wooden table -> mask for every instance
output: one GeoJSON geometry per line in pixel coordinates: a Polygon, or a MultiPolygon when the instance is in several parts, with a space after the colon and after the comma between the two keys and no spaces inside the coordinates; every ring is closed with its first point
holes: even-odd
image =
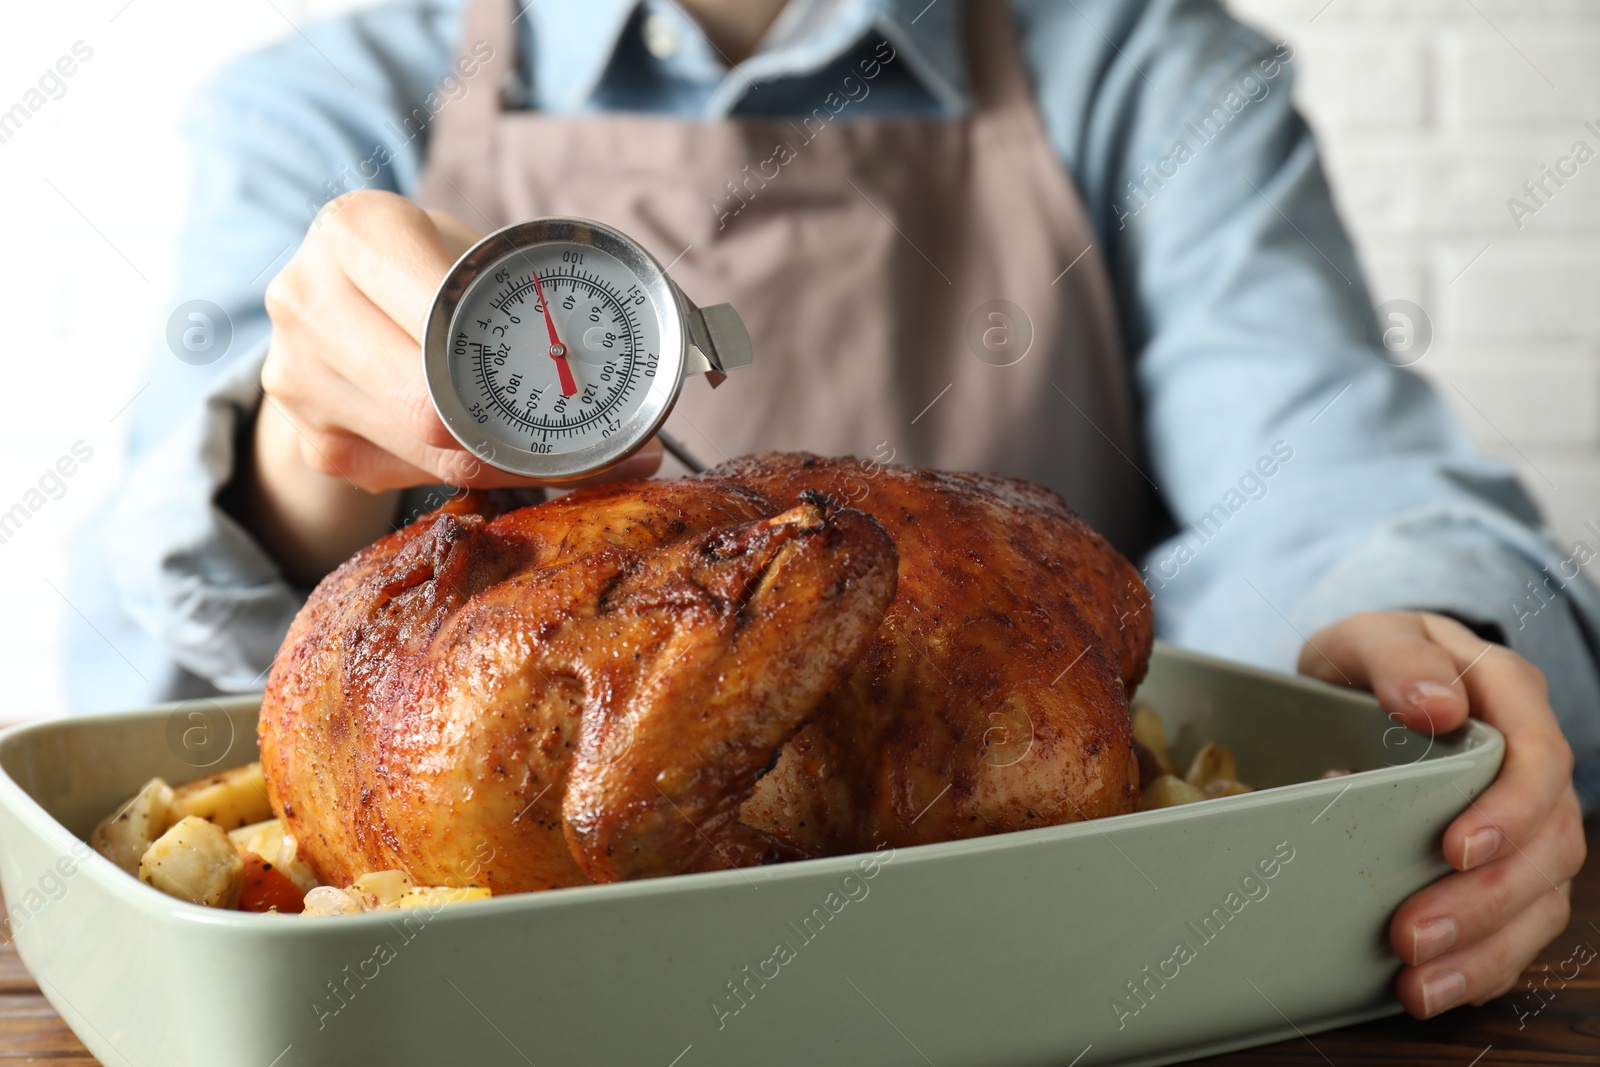
{"type": "MultiPolygon", "coordinates": [[[[1491,1067],[1508,1064],[1571,1065],[1600,1063],[1600,957],[1580,968],[1571,959],[1579,945],[1600,953],[1600,862],[1589,863],[1574,885],[1572,921],[1524,976],[1541,988],[1537,997],[1523,987],[1480,1008],[1458,1009],[1426,1023],[1403,1016],[1194,1062],[1209,1067],[1242,1067],[1246,1065],[1414,1065],[1418,1067],[1491,1067]]],[[[38,1063],[56,1067],[93,1067],[97,1064],[48,1004],[8,941],[0,950],[0,1067],[16,1063],[38,1063]]],[[[1600,818],[1587,824],[1590,853],[1600,853],[1600,818]]]]}

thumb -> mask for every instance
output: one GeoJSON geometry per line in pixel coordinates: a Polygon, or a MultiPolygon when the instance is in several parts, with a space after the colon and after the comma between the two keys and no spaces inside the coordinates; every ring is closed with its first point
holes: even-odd
{"type": "Polygon", "coordinates": [[[428,209],[427,214],[433,222],[448,254],[453,259],[458,258],[481,239],[483,235],[458,218],[442,211],[428,209]]]}
{"type": "Polygon", "coordinates": [[[1430,638],[1420,614],[1409,611],[1358,614],[1313,634],[1301,651],[1298,668],[1301,673],[1332,683],[1370,689],[1386,712],[1412,730],[1431,735],[1453,731],[1465,722],[1471,706],[1454,657],[1430,638]]]}

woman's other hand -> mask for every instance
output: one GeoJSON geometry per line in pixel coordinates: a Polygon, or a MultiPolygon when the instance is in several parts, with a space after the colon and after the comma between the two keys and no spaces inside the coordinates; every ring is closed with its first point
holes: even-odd
{"type": "Polygon", "coordinates": [[[1581,811],[1571,780],[1573,756],[1548,702],[1544,678],[1535,666],[1505,647],[1482,640],[1458,622],[1435,614],[1390,612],[1359,614],[1314,634],[1300,652],[1299,670],[1325,681],[1370,689],[1387,712],[1410,728],[1431,736],[1458,728],[1470,715],[1498,728],[1506,739],[1506,753],[1497,780],[1448,827],[1443,838],[1444,857],[1457,870],[1411,896],[1395,913],[1389,928],[1390,945],[1405,964],[1398,978],[1398,994],[1408,1013],[1423,1019],[1463,1003],[1480,1004],[1510,990],[1537,955],[1569,922],[1571,881],[1584,864],[1586,848],[1581,811]]]}

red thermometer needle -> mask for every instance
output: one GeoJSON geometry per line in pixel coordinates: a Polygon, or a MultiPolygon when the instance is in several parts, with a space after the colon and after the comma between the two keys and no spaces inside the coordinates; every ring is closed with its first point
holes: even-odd
{"type": "Polygon", "coordinates": [[[566,348],[560,339],[536,272],[530,272],[547,326],[550,342],[549,354],[557,366],[563,396],[573,396],[579,391],[566,358],[566,348]]]}

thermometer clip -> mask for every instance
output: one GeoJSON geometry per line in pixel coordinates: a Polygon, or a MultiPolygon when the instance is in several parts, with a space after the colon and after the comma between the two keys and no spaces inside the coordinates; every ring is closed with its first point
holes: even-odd
{"type": "Polygon", "coordinates": [[[730,370],[751,365],[753,358],[752,346],[746,327],[731,305],[723,303],[702,308],[691,307],[688,322],[691,343],[688,348],[685,369],[685,375],[705,373],[713,389],[722,383],[730,370]]]}

